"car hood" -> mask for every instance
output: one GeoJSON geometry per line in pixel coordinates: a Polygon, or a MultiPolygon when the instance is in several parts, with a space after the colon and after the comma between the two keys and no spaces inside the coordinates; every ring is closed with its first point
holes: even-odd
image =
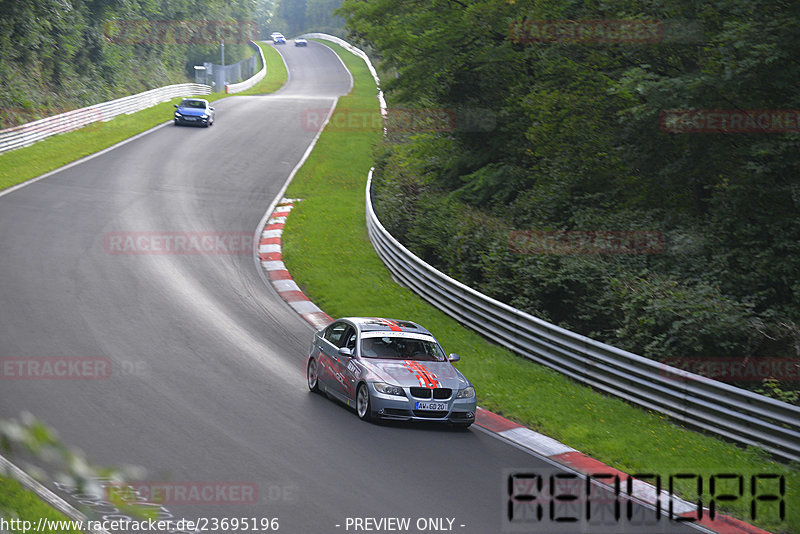
{"type": "Polygon", "coordinates": [[[184,107],[180,107],[176,109],[181,115],[188,116],[202,116],[208,112],[204,109],[184,107]]]}
{"type": "Polygon", "coordinates": [[[371,379],[405,387],[449,388],[454,390],[466,387],[469,383],[457,369],[449,362],[439,362],[400,360],[370,359],[366,358],[361,360],[371,379]]]}

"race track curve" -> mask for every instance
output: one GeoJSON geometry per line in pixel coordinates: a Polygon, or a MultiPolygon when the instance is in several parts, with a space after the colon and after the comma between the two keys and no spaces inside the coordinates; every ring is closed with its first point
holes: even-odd
{"type": "MultiPolygon", "coordinates": [[[[347,517],[410,518],[413,533],[419,518],[453,518],[453,532],[484,534],[501,532],[506,500],[505,469],[544,469],[549,463],[476,428],[464,433],[421,426],[364,424],[349,410],[307,390],[303,370],[312,331],[262,279],[249,249],[230,254],[121,253],[113,237],[152,236],[250,235],[317,132],[304,123],[304,112],[326,108],[348,91],[352,80],[338,58],[326,47],[310,41],[308,48],[279,47],[291,72],[288,84],[274,95],[230,97],[216,102],[217,121],[210,129],[164,126],[121,146],[0,197],[0,292],[0,358],[15,361],[38,358],[111,363],[112,377],[52,380],[5,376],[0,382],[0,418],[16,417],[26,409],[56,429],[66,444],[84,450],[93,462],[106,465],[134,464],[147,468],[147,481],[190,487],[192,482],[258,489],[253,503],[233,502],[223,493],[201,502],[166,502],[164,508],[177,517],[232,517],[279,518],[279,533],[348,533],[347,517]]],[[[630,528],[637,532],[688,532],[688,527],[662,522],[651,528],[630,528]]],[[[590,531],[626,532],[614,524],[590,531]]],[[[88,510],[101,514],[110,510],[98,504],[88,510]]],[[[77,500],[58,488],[56,492],[74,504],[77,500]]]]}

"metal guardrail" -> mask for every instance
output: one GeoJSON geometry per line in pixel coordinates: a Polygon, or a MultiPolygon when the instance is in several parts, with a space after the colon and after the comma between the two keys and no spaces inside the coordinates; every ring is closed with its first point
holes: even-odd
{"type": "Polygon", "coordinates": [[[374,211],[371,192],[372,174],[370,170],[366,192],[366,218],[369,237],[377,253],[396,279],[436,307],[495,342],[525,357],[563,373],[577,381],[645,408],[665,414],[685,425],[707,431],[741,444],[756,446],[784,460],[800,461],[800,408],[783,402],[651,360],[558,327],[485,295],[453,279],[432,267],[413,254],[386,231],[374,211]]]}
{"type": "Polygon", "coordinates": [[[167,86],[147,91],[133,95],[44,118],[0,131],[0,153],[29,145],[53,135],[78,129],[95,122],[102,121],[107,121],[121,114],[130,114],[147,108],[176,97],[211,94],[211,87],[207,85],[188,83],[167,86]]]}
{"type": "MultiPolygon", "coordinates": [[[[741,444],[756,446],[784,460],[800,461],[800,408],[783,402],[651,360],[558,327],[478,292],[437,270],[412,253],[386,231],[374,211],[371,188],[372,169],[366,185],[366,220],[369,237],[378,255],[396,279],[436,307],[495,342],[529,359],[558,371],[580,382],[639,406],[668,415],[684,425],[701,429],[741,444]]],[[[316,33],[303,35],[332,41],[364,59],[379,88],[380,82],[367,54],[336,36],[316,33]]],[[[386,115],[386,103],[379,89],[378,98],[382,113],[386,115]]]]}
{"type": "Polygon", "coordinates": [[[230,84],[226,84],[225,91],[228,94],[234,94],[249,89],[264,78],[266,74],[266,63],[263,51],[256,43],[251,41],[251,43],[257,50],[261,60],[262,65],[262,69],[257,73],[248,79],[238,83],[230,84]]]}

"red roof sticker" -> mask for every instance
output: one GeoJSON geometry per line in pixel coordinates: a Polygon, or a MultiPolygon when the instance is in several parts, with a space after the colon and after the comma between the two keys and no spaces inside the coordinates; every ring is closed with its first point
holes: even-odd
{"type": "Polygon", "coordinates": [[[374,319],[380,323],[385,325],[389,327],[391,331],[403,331],[401,327],[394,321],[389,320],[381,318],[372,318],[374,319]]]}

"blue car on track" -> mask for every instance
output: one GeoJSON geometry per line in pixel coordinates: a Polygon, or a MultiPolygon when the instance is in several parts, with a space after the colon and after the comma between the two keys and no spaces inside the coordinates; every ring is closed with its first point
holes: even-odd
{"type": "Polygon", "coordinates": [[[176,126],[186,124],[207,127],[212,125],[214,121],[215,115],[214,109],[207,100],[196,98],[187,98],[182,100],[180,104],[175,105],[176,109],[174,116],[174,123],[176,126]]]}
{"type": "Polygon", "coordinates": [[[307,366],[307,380],[310,391],[324,393],[354,408],[361,419],[436,421],[450,424],[459,428],[468,428],[474,421],[477,406],[475,388],[452,364],[461,358],[454,353],[447,356],[433,335],[424,328],[414,322],[364,317],[338,319],[324,329],[315,333],[311,346],[307,366]]]}

